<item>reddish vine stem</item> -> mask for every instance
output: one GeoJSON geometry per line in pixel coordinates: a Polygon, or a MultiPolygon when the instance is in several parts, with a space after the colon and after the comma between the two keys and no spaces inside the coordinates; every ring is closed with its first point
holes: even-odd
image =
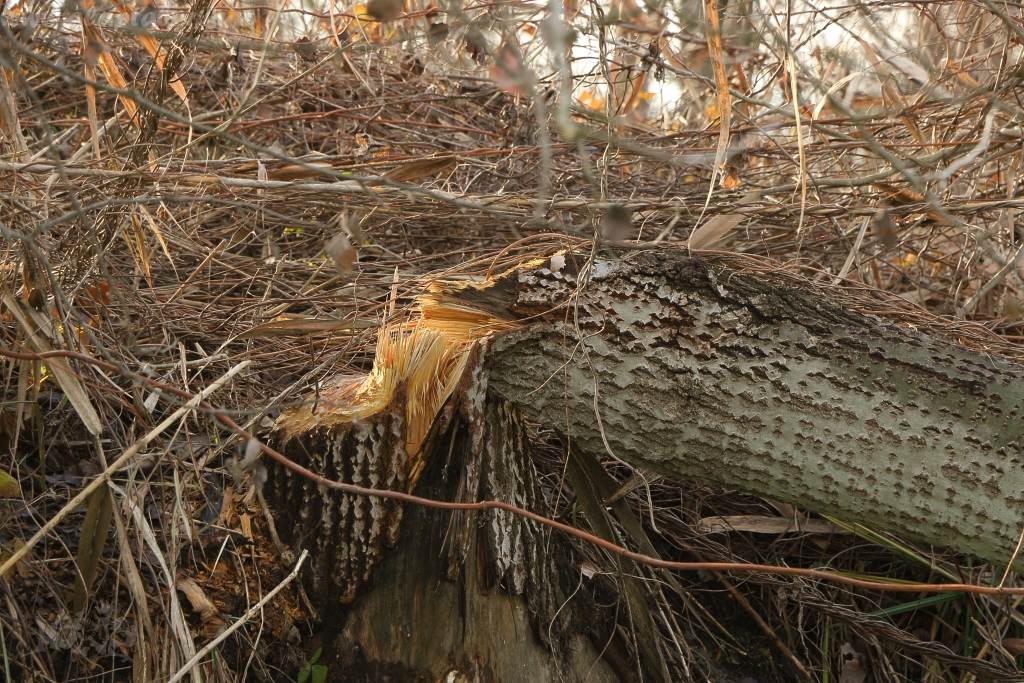
{"type": "MultiPolygon", "coordinates": [[[[1024,595],[1024,587],[1014,588],[951,583],[943,584],[904,583],[898,584],[860,579],[822,570],[747,563],[715,562],[680,562],[664,560],[634,552],[581,530],[509,504],[498,501],[483,501],[475,503],[455,503],[429,499],[398,491],[371,489],[326,479],[291,460],[268,445],[260,442],[263,452],[284,466],[322,486],[354,495],[385,498],[436,509],[465,511],[499,509],[518,515],[575,537],[642,565],[680,571],[708,571],[761,573],[829,581],[854,587],[888,592],[939,593],[961,592],[988,595],[1024,595]]],[[[194,399],[195,395],[169,384],[142,376],[111,363],[77,352],[62,350],[39,353],[24,353],[0,348],[0,356],[23,360],[43,361],[53,357],[71,358],[117,373],[188,401],[194,399]]],[[[206,401],[200,401],[198,405],[231,431],[245,439],[255,439],[253,435],[206,401]]]]}

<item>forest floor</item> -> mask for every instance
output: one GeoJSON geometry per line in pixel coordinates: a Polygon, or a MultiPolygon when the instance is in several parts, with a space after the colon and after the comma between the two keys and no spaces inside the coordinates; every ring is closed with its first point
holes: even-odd
{"type": "MultiPolygon", "coordinates": [[[[8,681],[166,680],[243,615],[249,619],[200,664],[203,681],[317,680],[331,665],[315,661],[320,623],[301,592],[287,587],[264,609],[247,614],[292,572],[286,529],[275,539],[258,487],[261,470],[240,470],[247,442],[214,418],[219,413],[264,439],[283,410],[313,396],[322,379],[371,367],[378,329],[439,278],[479,279],[557,249],[589,253],[595,240],[726,252],[748,259],[752,269],[781,268],[845,295],[874,296],[877,316],[936,332],[980,352],[1024,360],[1024,251],[1016,189],[1022,155],[1022,77],[991,45],[1020,41],[997,14],[969,3],[931,3],[935,13],[966,11],[984,28],[952,40],[972,69],[942,68],[927,90],[889,62],[877,98],[827,99],[800,73],[806,107],[783,99],[792,62],[757,92],[737,79],[767,69],[764,54],[702,39],[661,48],[644,22],[606,26],[609,63],[628,64],[610,77],[612,94],[599,100],[594,88],[566,103],[556,76],[534,76],[527,59],[507,45],[478,39],[480,21],[423,8],[388,24],[345,13],[321,15],[318,39],[266,40],[279,13],[256,9],[241,20],[204,12],[201,0],[191,10],[163,11],[158,33],[171,81],[153,64],[147,35],[8,10],[0,31],[1,85],[0,229],[3,233],[1,344],[6,394],[0,407],[0,643],[8,681]],[[693,101],[671,126],[644,111],[643,82],[689,78],[693,101]],[[722,98],[714,83],[723,52],[734,57],[727,160],[716,167],[722,98]],[[211,409],[183,405],[206,389],[211,409]],[[39,356],[53,348],[74,351],[71,357],[39,356]]],[[[751,575],[735,582],[703,573],[679,576],[689,599],[658,590],[650,599],[664,643],[673,675],[716,680],[802,680],[795,661],[822,680],[955,681],[1014,678],[1024,645],[1024,616],[1013,603],[955,593],[924,598],[817,585],[822,600],[809,606],[779,577],[751,575]]],[[[780,502],[659,477],[623,494],[664,556],[836,569],[898,581],[957,580],[1018,585],[1018,575],[863,528],[845,529],[780,502]]],[[[554,435],[535,430],[533,453],[553,511],[586,528],[586,518],[570,514],[563,450],[554,435]]],[[[615,601],[620,588],[601,551],[573,540],[578,566],[604,600],[615,601]]],[[[638,481],[627,467],[603,463],[618,484],[638,481]]]]}

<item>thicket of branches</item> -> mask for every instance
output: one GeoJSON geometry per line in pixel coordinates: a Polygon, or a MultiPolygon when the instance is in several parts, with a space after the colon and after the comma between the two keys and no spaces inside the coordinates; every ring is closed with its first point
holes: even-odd
{"type": "MultiPolygon", "coordinates": [[[[843,292],[871,292],[881,316],[939,331],[983,352],[1024,359],[1024,237],[1017,189],[1024,149],[1024,11],[1018,4],[981,1],[836,3],[751,1],[429,3],[424,0],[261,4],[200,0],[191,5],[37,1],[5,5],[0,30],[0,231],[3,235],[0,351],[6,354],[0,410],[0,562],[0,623],[4,674],[12,680],[165,680],[240,617],[248,619],[188,676],[219,681],[294,679],[309,660],[315,610],[288,588],[268,608],[249,611],[291,572],[294,560],[270,530],[254,472],[239,469],[246,443],[167,387],[195,394],[210,387],[210,403],[256,434],[265,436],[278,412],[314,393],[317,381],[371,362],[376,330],[435,278],[485,276],[538,254],[608,242],[610,252],[655,243],[744,254],[759,268],[786,268],[843,292]],[[54,349],[74,350],[106,364],[32,356],[54,349]]],[[[762,575],[742,579],[678,574],[684,594],[655,590],[656,622],[674,675],[696,679],[744,671],[760,680],[819,678],[940,681],[1016,677],[1024,617],[1014,602],[956,594],[916,599],[762,575]]],[[[751,497],[662,478],[624,494],[663,556],[826,567],[900,580],[1019,584],[1017,574],[861,530],[782,533],[798,510],[751,497]],[[708,533],[711,517],[753,518],[746,530],[708,533]]],[[[572,497],[557,439],[539,432],[534,449],[554,513],[564,514],[572,497]]],[[[614,602],[620,588],[604,554],[579,542],[580,566],[598,594],[614,602]]],[[[632,474],[606,463],[618,483],[632,474]]]]}

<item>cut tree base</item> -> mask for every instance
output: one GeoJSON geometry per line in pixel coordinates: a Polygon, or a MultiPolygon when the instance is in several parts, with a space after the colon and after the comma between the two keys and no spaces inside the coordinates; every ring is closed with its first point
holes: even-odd
{"type": "MultiPolygon", "coordinates": [[[[333,625],[325,607],[324,651],[338,663],[330,669],[343,672],[339,680],[379,680],[376,674],[387,672],[392,677],[403,672],[400,680],[487,681],[534,683],[559,680],[594,683],[612,683],[619,680],[577,623],[578,633],[565,637],[556,663],[550,650],[537,636],[536,629],[548,625],[535,623],[525,595],[511,595],[501,587],[490,584],[488,567],[484,567],[481,534],[474,534],[463,569],[455,580],[449,579],[445,542],[453,516],[449,512],[409,506],[405,514],[401,540],[376,569],[368,591],[347,610],[338,610],[333,625]]],[[[455,493],[460,467],[454,468],[456,476],[445,483],[443,467],[430,467],[420,484],[429,497],[455,493]]]]}
{"type": "MultiPolygon", "coordinates": [[[[311,562],[302,580],[322,620],[323,660],[338,680],[368,680],[374,671],[401,680],[500,681],[504,683],[558,681],[601,683],[630,679],[628,659],[619,666],[625,676],[617,676],[605,659],[617,660],[618,647],[604,648],[612,629],[602,623],[577,571],[567,564],[561,543],[546,527],[497,509],[479,513],[452,512],[354,499],[322,488],[282,468],[271,474],[266,493],[294,550],[310,549],[311,562]],[[390,520],[401,519],[401,533],[388,533],[390,520]]],[[[529,451],[529,442],[520,412],[505,401],[488,399],[480,349],[472,350],[460,385],[437,417],[423,448],[429,453],[415,490],[418,495],[432,499],[461,502],[500,500],[548,515],[529,451]]],[[[405,392],[399,391],[389,409],[369,420],[345,424],[330,423],[282,438],[284,452],[297,462],[353,483],[370,479],[389,489],[406,480],[404,473],[390,478],[384,474],[406,461],[394,457],[402,438],[405,392]]]]}

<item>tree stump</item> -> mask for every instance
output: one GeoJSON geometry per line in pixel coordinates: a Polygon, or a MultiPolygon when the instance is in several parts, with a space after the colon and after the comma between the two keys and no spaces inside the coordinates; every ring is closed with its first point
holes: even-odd
{"type": "MultiPolygon", "coordinates": [[[[391,500],[357,497],[324,488],[283,468],[275,468],[267,483],[267,496],[278,517],[282,534],[295,550],[310,549],[310,570],[303,575],[304,586],[321,615],[324,655],[344,680],[371,680],[384,671],[408,680],[580,681],[600,682],[619,680],[591,642],[596,609],[574,570],[547,527],[501,510],[454,512],[403,505],[391,500]]],[[[520,411],[509,402],[488,398],[482,347],[470,349],[461,380],[438,414],[420,449],[424,455],[415,489],[417,496],[459,502],[499,500],[546,515],[548,511],[529,452],[529,441],[520,411]]],[[[327,420],[314,427],[299,410],[280,418],[276,438],[287,457],[334,480],[377,488],[405,491],[416,462],[405,450],[408,391],[399,387],[388,407],[369,419],[346,422],[327,420]]],[[[322,406],[337,398],[328,388],[320,396],[322,406]]]]}

